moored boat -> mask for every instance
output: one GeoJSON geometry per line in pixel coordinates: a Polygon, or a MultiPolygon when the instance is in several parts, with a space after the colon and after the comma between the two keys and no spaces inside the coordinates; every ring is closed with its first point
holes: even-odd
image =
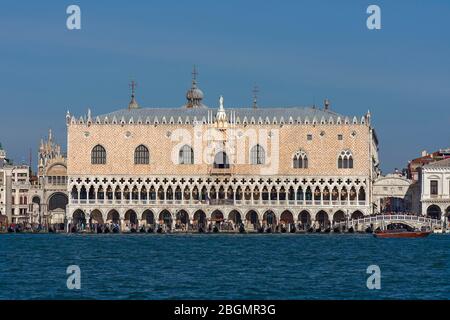
{"type": "Polygon", "coordinates": [[[423,238],[428,236],[432,233],[429,231],[409,231],[404,229],[401,229],[397,230],[393,230],[377,231],[372,234],[377,238],[423,238]]]}

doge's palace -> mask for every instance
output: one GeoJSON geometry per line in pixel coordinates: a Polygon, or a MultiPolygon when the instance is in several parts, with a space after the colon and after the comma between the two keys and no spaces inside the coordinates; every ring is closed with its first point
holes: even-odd
{"type": "Polygon", "coordinates": [[[143,108],[136,102],[134,84],[130,103],[126,108],[96,117],[90,109],[86,115],[78,116],[67,113],[68,141],[67,168],[69,201],[66,219],[71,225],[116,224],[123,229],[142,226],[164,226],[165,230],[201,228],[213,226],[232,229],[238,226],[251,230],[263,227],[281,227],[285,226],[329,228],[333,223],[372,214],[372,183],[379,176],[378,144],[376,135],[371,123],[371,112],[359,117],[342,115],[330,109],[330,103],[326,100],[323,107],[258,107],[256,103],[250,108],[235,108],[227,106],[224,97],[218,98],[218,106],[208,107],[203,102],[203,93],[198,87],[195,77],[186,95],[187,101],[182,107],[166,108],[143,108]]]}

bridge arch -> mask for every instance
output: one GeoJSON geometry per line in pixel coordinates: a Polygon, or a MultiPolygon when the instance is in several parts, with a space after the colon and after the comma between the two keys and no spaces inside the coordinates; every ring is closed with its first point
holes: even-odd
{"type": "Polygon", "coordinates": [[[394,229],[407,229],[408,231],[412,231],[416,228],[415,227],[412,223],[404,221],[391,221],[386,224],[386,228],[389,230],[394,229]]]}

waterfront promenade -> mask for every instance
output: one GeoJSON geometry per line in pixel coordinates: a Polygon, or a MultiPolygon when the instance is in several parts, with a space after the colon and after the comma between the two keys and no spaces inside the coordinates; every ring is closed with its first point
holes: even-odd
{"type": "Polygon", "coordinates": [[[177,234],[200,233],[222,233],[226,234],[245,233],[351,233],[359,232],[362,233],[371,233],[376,230],[392,227],[398,227],[413,230],[421,230],[426,229],[431,231],[437,228],[446,230],[447,225],[443,221],[426,217],[408,214],[385,214],[383,215],[374,215],[357,219],[351,219],[330,223],[325,225],[318,222],[292,224],[283,222],[270,224],[253,224],[235,223],[228,221],[219,221],[190,224],[185,224],[178,222],[173,225],[167,225],[163,223],[135,225],[136,224],[127,224],[123,226],[115,223],[101,224],[83,224],[73,225],[69,224],[65,225],[63,224],[46,227],[38,225],[30,226],[18,225],[0,226],[0,232],[7,233],[71,233],[94,234],[121,233],[173,233],[177,234]]]}

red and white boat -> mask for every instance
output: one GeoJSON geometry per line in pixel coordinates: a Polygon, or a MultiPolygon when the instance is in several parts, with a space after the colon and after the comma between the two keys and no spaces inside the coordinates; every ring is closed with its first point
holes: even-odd
{"type": "Polygon", "coordinates": [[[432,233],[429,231],[409,231],[405,229],[395,229],[393,230],[389,230],[377,231],[372,234],[377,238],[424,238],[430,235],[432,233]]]}

